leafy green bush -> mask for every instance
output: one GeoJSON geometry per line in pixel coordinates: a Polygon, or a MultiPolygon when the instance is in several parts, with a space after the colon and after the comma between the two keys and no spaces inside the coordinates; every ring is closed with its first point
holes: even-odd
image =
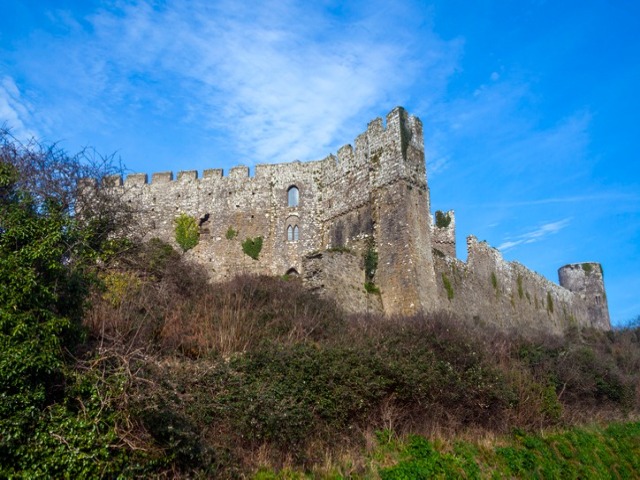
{"type": "Polygon", "coordinates": [[[175,220],[175,238],[177,243],[182,249],[185,252],[193,248],[198,244],[200,232],[196,219],[183,213],[175,220]]]}
{"type": "Polygon", "coordinates": [[[117,240],[116,206],[105,202],[99,210],[100,198],[96,193],[93,214],[75,215],[73,207],[83,204],[77,195],[80,178],[85,170],[82,165],[54,148],[45,148],[35,144],[22,145],[14,143],[4,132],[0,132],[0,286],[0,411],[0,477],[85,477],[112,476],[125,470],[126,449],[117,447],[114,410],[98,390],[90,373],[75,371],[73,359],[64,352],[77,352],[84,335],[80,326],[86,297],[93,280],[91,269],[95,258],[104,258],[105,249],[113,246],[117,240]]]}
{"type": "Polygon", "coordinates": [[[263,244],[263,238],[260,236],[253,238],[247,238],[242,244],[242,248],[243,252],[254,260],[258,260],[263,244]]]}

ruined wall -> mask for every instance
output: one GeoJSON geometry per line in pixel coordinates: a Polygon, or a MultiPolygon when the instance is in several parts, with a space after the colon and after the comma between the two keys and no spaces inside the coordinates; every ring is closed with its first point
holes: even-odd
{"type": "Polygon", "coordinates": [[[369,313],[376,314],[383,313],[383,307],[381,297],[378,293],[366,293],[363,284],[364,272],[361,258],[352,252],[346,251],[325,251],[312,253],[303,258],[304,269],[303,280],[306,287],[322,296],[335,300],[345,311],[352,313],[369,313]]]}
{"type": "Polygon", "coordinates": [[[610,329],[610,320],[606,295],[604,284],[604,277],[602,268],[600,264],[595,262],[584,262],[586,263],[572,264],[561,267],[558,271],[560,285],[571,291],[585,303],[591,325],[596,328],[606,329],[610,329]]]}
{"type": "MultiPolygon", "coordinates": [[[[397,107],[386,116],[386,126],[380,118],[371,122],[365,132],[356,138],[354,147],[347,145],[321,161],[256,166],[254,175],[250,176],[248,167],[234,167],[226,177],[220,169],[206,170],[200,179],[195,171],[180,172],[175,180],[171,172],[155,173],[149,183],[146,174],[130,174],[124,182],[118,178],[108,180],[112,187],[120,190],[127,200],[139,208],[139,221],[149,238],[157,237],[175,245],[175,220],[182,212],[199,220],[201,234],[199,244],[185,255],[207,266],[213,279],[222,279],[243,272],[281,275],[293,270],[304,274],[303,256],[311,252],[346,246],[360,258],[369,248],[378,252],[380,260],[374,280],[383,292],[385,313],[412,313],[435,306],[436,291],[430,245],[429,203],[421,121],[397,107]],[[240,244],[244,239],[262,237],[263,245],[258,261],[244,255],[240,244]],[[287,193],[292,186],[299,190],[299,204],[288,206],[287,193]],[[288,238],[288,226],[297,227],[298,239],[288,238]]],[[[361,284],[365,283],[363,270],[361,284]]]]}
{"type": "Polygon", "coordinates": [[[561,333],[568,328],[578,326],[594,326],[605,329],[611,329],[608,320],[595,325],[588,303],[584,298],[515,262],[505,261],[498,250],[491,247],[485,242],[479,242],[472,235],[467,240],[468,258],[466,263],[454,258],[441,256],[435,256],[435,268],[438,279],[439,294],[443,309],[459,314],[475,322],[522,329],[541,329],[561,333]]]}

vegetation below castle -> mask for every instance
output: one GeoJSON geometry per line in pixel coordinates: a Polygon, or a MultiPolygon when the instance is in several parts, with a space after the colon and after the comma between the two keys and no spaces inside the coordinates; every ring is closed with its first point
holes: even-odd
{"type": "Polygon", "coordinates": [[[435,474],[489,479],[493,474],[526,478],[533,471],[542,476],[599,477],[639,471],[640,424],[632,422],[640,410],[640,328],[612,331],[572,330],[565,337],[499,330],[482,324],[468,325],[446,315],[389,318],[363,315],[346,316],[337,306],[306,291],[299,282],[260,276],[239,276],[225,283],[209,284],[204,269],[187,263],[171,246],[156,240],[141,244],[127,227],[126,208],[99,197],[74,215],[74,181],[88,172],[73,162],[70,175],[24,176],[34,158],[48,162],[40,172],[56,173],[71,160],[31,146],[17,147],[5,137],[0,152],[0,396],[0,477],[219,477],[294,478],[298,476],[384,478],[427,478],[435,474]],[[55,193],[60,178],[69,178],[71,186],[55,193]],[[623,421],[603,428],[583,426],[623,421]],[[51,182],[42,188],[33,178],[51,182]]]}

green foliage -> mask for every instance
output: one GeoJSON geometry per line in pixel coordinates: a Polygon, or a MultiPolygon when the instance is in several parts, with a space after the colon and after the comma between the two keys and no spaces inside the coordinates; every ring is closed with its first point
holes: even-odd
{"type": "Polygon", "coordinates": [[[493,287],[496,291],[497,294],[498,292],[498,281],[495,272],[492,272],[491,275],[491,283],[493,287]]]}
{"type": "Polygon", "coordinates": [[[586,263],[582,263],[582,265],[581,265],[584,272],[588,275],[593,271],[593,267],[592,264],[586,263]]]}
{"type": "Polygon", "coordinates": [[[254,260],[258,260],[263,244],[263,238],[260,236],[253,238],[247,238],[242,244],[242,248],[243,252],[254,260]]]}
{"type": "Polygon", "coordinates": [[[446,478],[472,478],[476,479],[507,478],[634,478],[640,467],[640,423],[624,424],[614,424],[604,429],[571,429],[565,432],[542,436],[517,432],[509,439],[507,445],[496,447],[480,447],[470,442],[456,442],[451,450],[443,451],[422,437],[410,436],[406,442],[395,445],[394,449],[400,458],[396,465],[379,470],[382,480],[446,478]]]}
{"type": "Polygon", "coordinates": [[[547,309],[549,313],[554,313],[554,305],[552,297],[550,292],[547,292],[547,309]]]}
{"type": "Polygon", "coordinates": [[[444,287],[447,293],[447,296],[448,300],[452,300],[454,297],[454,292],[453,287],[448,277],[446,276],[444,272],[442,274],[442,279],[444,287]]]}
{"type": "Polygon", "coordinates": [[[179,217],[175,221],[175,238],[177,243],[182,249],[185,252],[195,247],[198,243],[200,234],[198,225],[196,219],[182,212],[179,217]]]}
{"type": "Polygon", "coordinates": [[[232,240],[236,238],[238,234],[238,231],[234,230],[233,227],[230,226],[226,232],[225,236],[227,240],[232,240]]]}
{"type": "Polygon", "coordinates": [[[32,176],[34,164],[28,162],[48,161],[48,151],[22,150],[4,139],[0,146],[0,286],[0,399],[0,477],[99,477],[122,469],[123,452],[112,447],[116,440],[112,412],[101,400],[92,379],[71,369],[65,352],[74,351],[82,337],[80,323],[86,295],[93,280],[88,270],[93,260],[103,252],[105,227],[99,217],[89,221],[73,216],[69,204],[65,204],[66,187],[55,182],[64,177],[60,171],[35,172],[51,182],[40,184],[31,177],[25,179],[26,171],[32,176]]]}
{"type": "Polygon", "coordinates": [[[439,210],[438,209],[435,213],[436,225],[438,228],[446,228],[450,225],[451,221],[451,217],[449,213],[445,213],[439,210]]]}
{"type": "Polygon", "coordinates": [[[373,241],[369,241],[366,249],[363,255],[365,271],[365,277],[366,281],[372,283],[377,269],[379,260],[378,253],[375,249],[375,244],[374,246],[373,241]]]}
{"type": "Polygon", "coordinates": [[[479,469],[475,459],[464,454],[444,453],[435,450],[432,444],[424,438],[419,436],[410,436],[406,444],[400,447],[401,461],[395,466],[381,469],[379,477],[383,480],[426,480],[434,478],[479,478],[479,469]]]}
{"type": "Polygon", "coordinates": [[[380,293],[380,289],[374,283],[370,282],[365,282],[364,287],[365,291],[370,294],[378,294],[380,293]]]}
{"type": "Polygon", "coordinates": [[[135,276],[132,272],[109,272],[102,277],[104,288],[103,298],[109,302],[114,307],[119,307],[126,295],[135,295],[141,287],[142,283],[140,279],[135,276]]]}

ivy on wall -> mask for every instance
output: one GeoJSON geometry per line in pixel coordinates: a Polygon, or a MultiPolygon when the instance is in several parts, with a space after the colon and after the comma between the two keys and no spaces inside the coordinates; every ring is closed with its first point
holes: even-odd
{"type": "Polygon", "coordinates": [[[253,238],[247,238],[242,244],[242,248],[243,252],[254,260],[258,260],[262,248],[263,242],[263,238],[260,236],[253,238]]]}

